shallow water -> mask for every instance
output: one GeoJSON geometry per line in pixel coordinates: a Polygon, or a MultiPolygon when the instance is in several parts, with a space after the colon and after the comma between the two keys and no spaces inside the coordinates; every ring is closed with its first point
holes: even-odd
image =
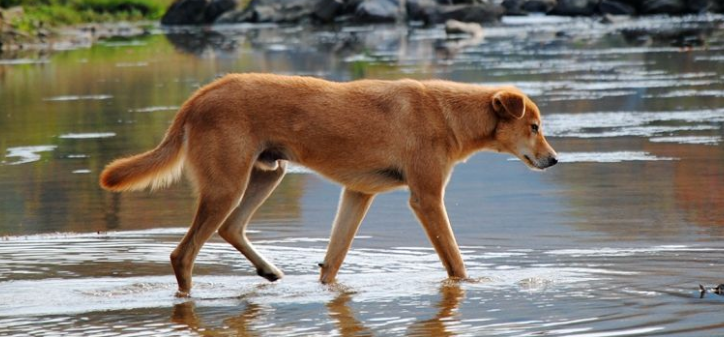
{"type": "Polygon", "coordinates": [[[228,26],[210,30],[161,32],[129,40],[111,40],[88,49],[61,51],[51,55],[28,53],[0,60],[0,278],[0,335],[128,335],[271,336],[275,335],[410,336],[550,335],[555,336],[724,335],[720,311],[724,298],[710,293],[701,298],[697,285],[713,286],[723,281],[721,273],[724,236],[724,78],[722,17],[638,19],[606,25],[587,19],[545,18],[507,18],[502,26],[486,28],[486,38],[471,46],[446,38],[441,28],[347,27],[336,30],[313,30],[268,26],[228,26]],[[472,279],[450,282],[406,203],[405,191],[378,196],[361,228],[335,286],[322,286],[316,282],[340,188],[299,167],[293,171],[256,215],[250,237],[287,275],[273,285],[256,276],[252,267],[231,246],[214,237],[197,259],[193,298],[177,299],[168,257],[189,223],[195,202],[186,183],[155,193],[109,194],[97,188],[97,174],[110,159],[155,147],[180,104],[198,87],[225,73],[249,71],[312,75],[337,80],[364,78],[442,78],[475,83],[518,85],[534,99],[544,113],[544,132],[560,154],[561,164],[541,174],[504,155],[480,153],[455,169],[445,202],[472,279]]]}

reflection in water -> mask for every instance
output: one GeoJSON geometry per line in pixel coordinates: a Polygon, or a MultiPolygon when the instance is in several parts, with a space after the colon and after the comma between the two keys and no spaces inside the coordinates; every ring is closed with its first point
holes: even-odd
{"type": "Polygon", "coordinates": [[[354,312],[350,306],[350,302],[354,293],[348,291],[340,290],[338,295],[332,300],[327,303],[326,306],[329,311],[329,315],[331,319],[335,320],[340,335],[344,337],[361,336],[370,337],[368,336],[373,336],[372,332],[367,328],[356,318],[354,312]]]}
{"type": "Polygon", "coordinates": [[[238,46],[238,41],[234,39],[230,39],[218,32],[204,28],[191,28],[190,31],[180,32],[176,29],[165,34],[166,39],[173,44],[177,51],[191,54],[203,57],[206,53],[214,51],[221,51],[226,52],[235,50],[238,46]]]}
{"type": "Polygon", "coordinates": [[[119,227],[120,221],[119,213],[121,209],[121,193],[112,193],[108,198],[104,198],[104,204],[105,216],[106,228],[109,230],[117,230],[119,227]]]}
{"type": "Polygon", "coordinates": [[[416,322],[408,328],[407,336],[424,336],[435,337],[442,336],[446,337],[455,335],[457,334],[449,330],[450,325],[459,324],[459,315],[458,310],[460,303],[465,299],[465,292],[460,286],[458,282],[450,282],[442,285],[440,289],[441,297],[440,301],[435,306],[439,310],[433,318],[416,322]]]}
{"type": "Polygon", "coordinates": [[[235,336],[246,337],[263,336],[261,332],[254,331],[251,327],[251,323],[258,319],[259,316],[263,314],[263,309],[260,305],[249,302],[246,303],[243,310],[238,315],[225,318],[220,326],[210,326],[204,323],[204,319],[199,317],[196,312],[196,305],[194,301],[188,301],[174,305],[171,320],[172,322],[185,325],[191,331],[202,336],[227,336],[231,335],[235,336]]]}
{"type": "MultiPolygon", "coordinates": [[[[219,317],[219,312],[206,310],[205,314],[197,314],[197,306],[195,301],[187,301],[174,305],[171,317],[172,322],[186,326],[189,330],[203,336],[225,336],[229,335],[240,336],[265,336],[265,330],[261,322],[266,320],[262,317],[273,314],[265,306],[255,303],[250,299],[235,308],[242,308],[237,314],[229,315],[230,310],[224,308],[223,317],[219,317]]],[[[405,335],[412,337],[444,337],[457,335],[449,328],[460,323],[458,309],[465,296],[465,292],[456,281],[455,283],[444,283],[439,290],[440,300],[433,306],[438,310],[433,318],[416,321],[407,327],[405,335]]],[[[334,323],[337,333],[343,337],[370,337],[376,335],[358,316],[352,307],[352,303],[355,293],[338,286],[327,290],[337,293],[332,299],[325,304],[329,317],[334,323]]],[[[289,329],[288,335],[303,335],[304,328],[297,331],[289,329]]],[[[377,322],[383,318],[377,317],[377,322]]]]}

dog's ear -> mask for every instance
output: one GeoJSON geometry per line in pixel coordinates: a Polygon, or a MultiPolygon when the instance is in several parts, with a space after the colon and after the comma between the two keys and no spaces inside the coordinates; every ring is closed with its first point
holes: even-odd
{"type": "Polygon", "coordinates": [[[498,92],[493,95],[492,104],[494,110],[501,118],[508,118],[512,117],[516,119],[521,119],[525,113],[525,99],[523,95],[513,92],[504,90],[498,92]]]}

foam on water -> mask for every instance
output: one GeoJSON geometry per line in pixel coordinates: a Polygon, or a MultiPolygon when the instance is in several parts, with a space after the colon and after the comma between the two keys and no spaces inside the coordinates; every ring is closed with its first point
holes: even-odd
{"type": "Polygon", "coordinates": [[[569,114],[549,114],[544,117],[544,128],[546,136],[555,137],[595,138],[630,136],[649,137],[684,131],[716,130],[720,128],[716,123],[724,122],[724,109],[714,109],[712,110],[673,111],[658,112],[636,112],[632,111],[583,113],[569,114]],[[670,122],[676,122],[675,126],[670,124],[670,122]]]}
{"type": "Polygon", "coordinates": [[[72,101],[93,100],[108,100],[114,97],[110,95],[66,95],[62,96],[55,96],[42,99],[45,101],[56,102],[72,101]]]}
{"type": "Polygon", "coordinates": [[[587,162],[610,163],[617,163],[627,161],[665,161],[676,160],[676,158],[666,157],[658,157],[647,152],[637,151],[618,151],[614,152],[581,152],[559,153],[559,162],[566,163],[587,162]]]}
{"type": "Polygon", "coordinates": [[[652,142],[663,143],[691,144],[702,145],[719,145],[722,141],[722,137],[718,136],[672,136],[668,137],[657,137],[651,138],[648,140],[652,142]]]}
{"type": "Polygon", "coordinates": [[[116,63],[115,66],[120,68],[137,67],[146,67],[150,64],[147,62],[124,62],[120,63],[116,63]]]}
{"type": "Polygon", "coordinates": [[[12,165],[16,165],[34,162],[40,160],[41,158],[40,152],[49,152],[54,150],[58,147],[55,145],[41,145],[37,146],[30,146],[12,147],[7,149],[7,154],[4,156],[7,158],[19,158],[18,160],[10,162],[3,161],[2,164],[12,165]]]}
{"type": "Polygon", "coordinates": [[[0,65],[19,65],[38,64],[45,64],[50,62],[49,60],[41,59],[3,59],[1,60],[0,61],[0,65]]]}
{"type": "Polygon", "coordinates": [[[111,132],[107,132],[103,133],[71,133],[63,134],[59,136],[58,137],[62,139],[89,139],[106,138],[115,137],[116,135],[115,133],[111,132]]]}
{"type": "Polygon", "coordinates": [[[692,97],[724,97],[724,90],[677,90],[671,91],[665,93],[646,95],[643,97],[650,98],[669,98],[692,97]]]}
{"type": "MultiPolygon", "coordinates": [[[[629,161],[667,161],[678,160],[677,158],[669,157],[659,157],[650,153],[641,151],[615,151],[611,152],[559,152],[558,161],[561,163],[582,163],[586,162],[603,163],[617,163],[629,161]]],[[[520,161],[516,158],[508,158],[508,161],[520,161]]]]}
{"type": "Polygon", "coordinates": [[[175,111],[179,109],[181,107],[177,106],[153,106],[149,107],[139,108],[134,109],[130,109],[127,111],[132,112],[147,112],[168,111],[175,111]]]}

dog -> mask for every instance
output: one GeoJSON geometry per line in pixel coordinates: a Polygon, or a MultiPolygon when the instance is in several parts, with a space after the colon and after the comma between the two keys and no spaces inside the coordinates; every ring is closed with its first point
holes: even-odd
{"type": "Polygon", "coordinates": [[[265,201],[282,179],[288,162],[298,163],[344,186],[320,275],[321,283],[333,283],[360,224],[376,194],[404,187],[410,189],[409,205],[420,222],[450,278],[467,278],[466,270],[443,204],[444,191],[454,165],[478,151],[485,150],[512,154],[534,170],[543,170],[557,163],[557,154],[544,138],[539,109],[527,96],[513,86],[491,87],[437,80],[420,81],[407,79],[393,81],[363,80],[341,83],[314,78],[265,74],[229,74],[199,89],[183,104],[160,144],[153,150],[111,162],[100,175],[100,186],[109,191],[156,189],[173,183],[185,172],[198,194],[197,210],[190,229],[170,256],[180,296],[188,296],[192,286],[191,275],[195,258],[204,243],[216,232],[245,256],[255,267],[259,275],[273,282],[284,274],[261,255],[248,240],[245,230],[256,209],[265,201]]]}

